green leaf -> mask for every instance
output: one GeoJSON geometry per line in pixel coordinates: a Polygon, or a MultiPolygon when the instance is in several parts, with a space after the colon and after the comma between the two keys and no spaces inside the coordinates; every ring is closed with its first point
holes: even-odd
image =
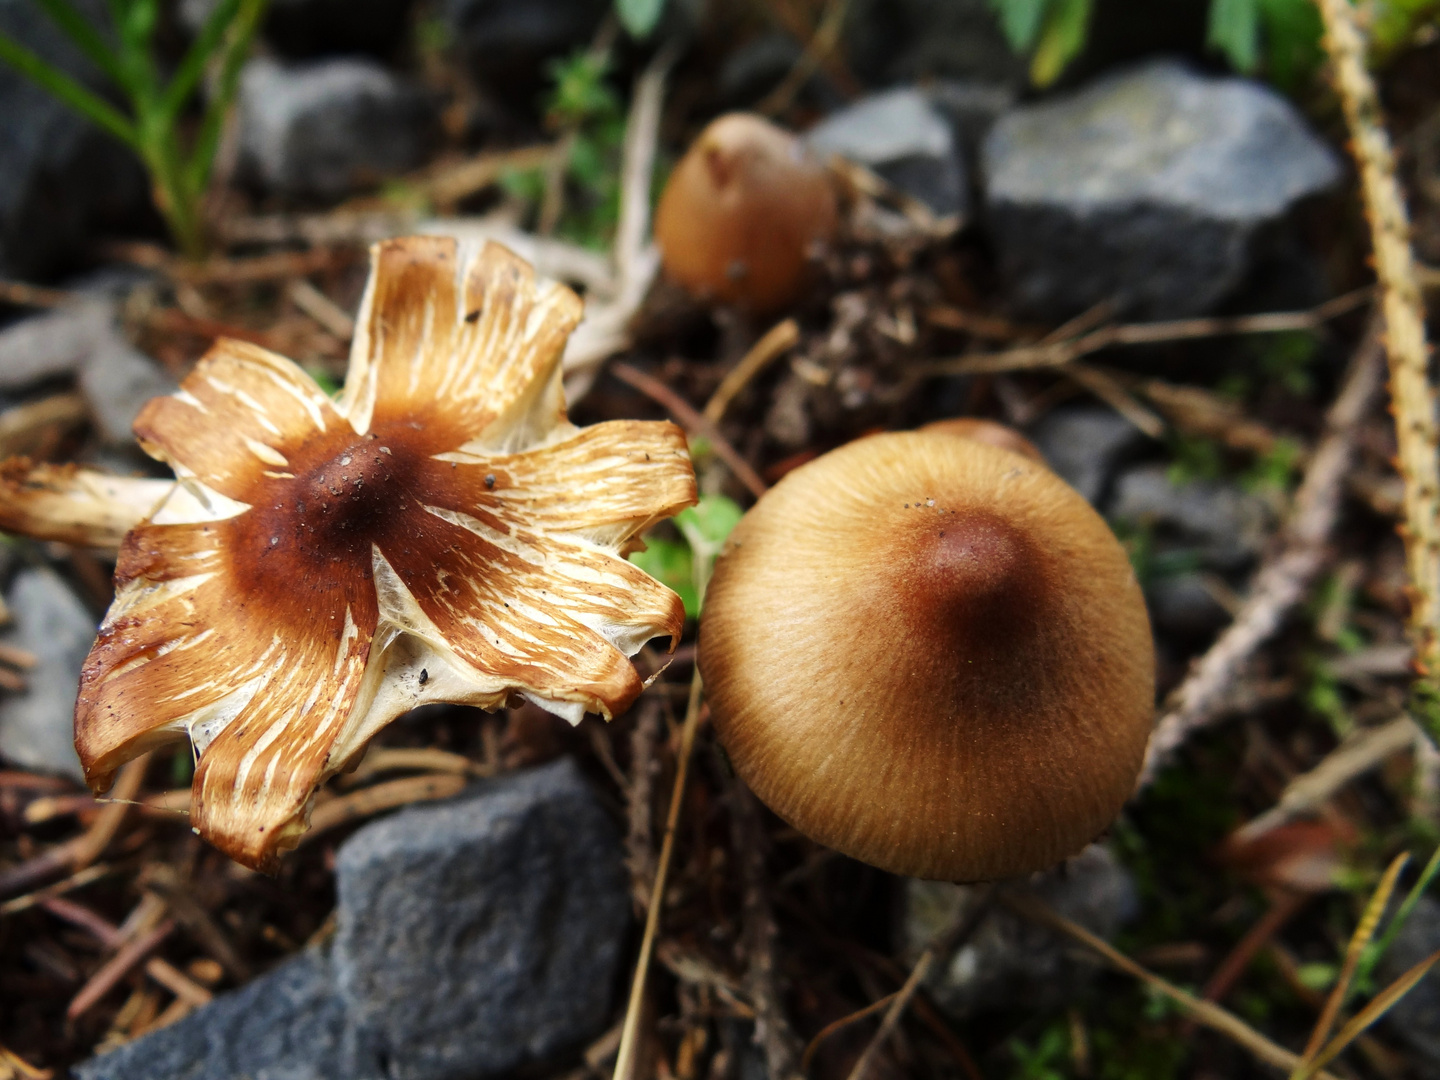
{"type": "Polygon", "coordinates": [[[1258,65],[1259,56],[1260,16],[1258,0],[1212,0],[1208,19],[1207,45],[1222,52],[1236,70],[1247,73],[1253,72],[1258,65]]]}
{"type": "Polygon", "coordinates": [[[192,189],[202,193],[208,185],[210,173],[226,115],[237,90],[240,73],[251,43],[268,6],[268,0],[242,0],[241,9],[234,21],[200,130],[192,149],[188,170],[192,189]]]}
{"type": "Polygon", "coordinates": [[[239,11],[241,0],[222,0],[215,7],[184,57],[164,93],[160,108],[161,113],[167,121],[173,121],[197,86],[206,66],[222,45],[226,34],[239,11]]]}
{"type": "Polygon", "coordinates": [[[77,81],[4,35],[0,35],[0,61],[9,65],[119,140],[138,150],[138,139],[135,127],[123,114],[77,81]]]}
{"type": "Polygon", "coordinates": [[[124,88],[125,84],[124,74],[114,51],[88,19],[75,10],[66,0],[34,0],[48,16],[105,75],[124,88]]]}
{"type": "Polygon", "coordinates": [[[990,6],[998,15],[1001,27],[1012,48],[1017,52],[1026,52],[1034,45],[1042,24],[1043,17],[1054,0],[990,0],[990,6]]]}
{"type": "Polygon", "coordinates": [[[693,547],[700,550],[709,550],[717,553],[743,515],[743,510],[733,500],[721,495],[702,495],[694,507],[687,508],[675,517],[675,523],[693,547]]]}
{"type": "Polygon", "coordinates": [[[678,594],[683,602],[687,616],[691,618],[697,617],[699,613],[698,593],[693,579],[692,556],[689,546],[683,542],[652,538],[647,540],[647,550],[632,553],[628,560],[678,594]]]}
{"type": "Polygon", "coordinates": [[[1323,59],[1323,23],[1313,0],[1257,0],[1264,32],[1266,73],[1271,81],[1282,87],[1294,87],[1317,70],[1323,59]]]}
{"type": "Polygon", "coordinates": [[[621,24],[631,36],[637,39],[647,38],[658,23],[665,7],[665,0],[615,0],[615,10],[621,24]]]}
{"type": "Polygon", "coordinates": [[[1087,35],[1093,0],[1055,0],[1048,13],[1031,65],[1031,81],[1038,87],[1047,86],[1056,80],[1067,65],[1083,49],[1087,35]]]}

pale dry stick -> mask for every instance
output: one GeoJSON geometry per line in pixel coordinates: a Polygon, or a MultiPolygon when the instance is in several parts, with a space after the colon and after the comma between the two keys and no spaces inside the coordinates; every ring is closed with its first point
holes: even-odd
{"type": "Polygon", "coordinates": [[[73,891],[114,872],[116,868],[108,864],[97,864],[86,868],[71,876],[44,888],[12,899],[0,904],[0,917],[11,915],[38,905],[48,899],[61,896],[66,893],[73,891]]]}
{"type": "Polygon", "coordinates": [[[1153,439],[1159,439],[1166,430],[1166,423],[1153,412],[1142,405],[1115,379],[1106,372],[1074,362],[1061,369],[1062,373],[1103,401],[1144,434],[1153,439]]]}
{"type": "Polygon", "coordinates": [[[697,666],[692,678],[689,698],[676,761],[676,772],[640,949],[633,978],[612,1080],[632,1080],[638,1047],[640,1022],[648,973],[654,949],[664,895],[692,753],[701,713],[702,680],[697,666]]]}
{"type": "Polygon", "coordinates": [[[1326,561],[1326,544],[1339,516],[1343,486],[1353,456],[1355,433],[1381,383],[1381,348],[1377,324],[1372,321],[1326,418],[1326,433],[1309,461],[1275,554],[1264,562],[1252,580],[1249,594],[1234,621],[1195,665],[1167,702],[1168,708],[1153,732],[1136,791],[1145,789],[1190,735],[1218,719],[1239,673],[1258,648],[1278,630],[1285,617],[1299,604],[1326,561]]]}
{"type": "Polygon", "coordinates": [[[98,969],[72,1000],[66,1011],[66,1019],[73,1022],[90,1009],[133,968],[143,960],[175,930],[174,920],[166,920],[157,927],[123,944],[109,960],[98,969]]]}
{"type": "Polygon", "coordinates": [[[776,948],[778,930],[767,890],[768,879],[764,867],[769,842],[762,827],[758,799],[738,778],[731,783],[732,841],[742,886],[742,943],[746,958],[745,989],[756,1014],[754,1039],[764,1053],[769,1080],[799,1080],[800,1043],[785,1014],[777,973],[776,948]]]}
{"type": "Polygon", "coordinates": [[[449,798],[459,793],[468,781],[466,775],[447,772],[400,779],[364,788],[319,804],[312,812],[309,831],[300,839],[302,844],[311,841],[330,829],[388,810],[418,802],[449,798]]]}
{"type": "Polygon", "coordinates": [[[755,342],[735,367],[726,374],[701,412],[704,417],[716,425],[720,422],[733,399],[771,363],[797,344],[800,337],[798,323],[792,318],[786,318],[774,326],[755,342]]]}
{"type": "Polygon", "coordinates": [[[61,306],[73,302],[76,298],[76,294],[63,290],[43,287],[21,282],[0,280],[0,302],[17,306],[45,308],[61,306]]]}
{"type": "MultiPolygon", "coordinates": [[[[1265,1064],[1287,1072],[1301,1066],[1300,1056],[1275,1043],[1224,1008],[1196,997],[1150,971],[1115,949],[1106,941],[1058,913],[1032,895],[1006,893],[1000,901],[1021,916],[1056,930],[1085,945],[1108,961],[1113,967],[1142,981],[1172,1000],[1194,1021],[1227,1037],[1265,1064]]],[[[1339,1080],[1332,1073],[1317,1073],[1326,1080],[1339,1080]]]]}
{"type": "Polygon", "coordinates": [[[975,933],[980,925],[989,915],[999,893],[997,884],[991,883],[984,887],[974,903],[965,914],[952,925],[944,929],[927,944],[901,988],[894,996],[876,1032],[850,1071],[847,1080],[863,1080],[875,1056],[898,1024],[905,1010],[917,992],[930,968],[938,958],[950,955],[975,933]]]}
{"type": "Polygon", "coordinates": [[[1318,808],[1354,779],[1377,767],[1391,757],[1413,747],[1420,730],[1409,716],[1402,716],[1383,725],[1364,729],[1354,738],[1340,745],[1312,769],[1288,783],[1274,807],[1242,826],[1234,835],[1235,843],[1245,843],[1280,825],[1287,823],[1318,808]]]}
{"type": "Polygon", "coordinates": [[[820,22],[801,56],[778,85],[756,106],[756,112],[766,116],[774,116],[785,110],[838,44],[850,0],[829,0],[820,22]]]}
{"type": "Polygon", "coordinates": [[[411,178],[411,182],[425,192],[441,212],[452,213],[456,204],[497,182],[510,170],[526,170],[542,166],[551,158],[555,149],[551,144],[540,144],[498,151],[486,151],[462,161],[442,163],[411,178]]]}
{"type": "Polygon", "coordinates": [[[1302,330],[1312,330],[1363,305],[1372,297],[1374,289],[1366,286],[1332,299],[1308,311],[1270,313],[1244,316],[1199,318],[1149,323],[1124,324],[1105,327],[1062,340],[1050,340],[993,353],[967,356],[937,361],[924,365],[922,371],[932,375],[962,375],[985,374],[1063,366],[1091,353],[1110,347],[1157,344],[1222,336],[1302,330]]]}
{"type": "Polygon", "coordinates": [[[35,1067],[4,1046],[0,1044],[0,1077],[13,1076],[15,1080],[52,1080],[54,1074],[52,1070],[35,1067]]]}
{"type": "Polygon", "coordinates": [[[1436,394],[1429,381],[1423,305],[1410,238],[1410,227],[1374,82],[1365,67],[1366,44],[1358,27],[1351,0],[1316,0],[1325,26],[1325,42],[1350,136],[1350,147],[1358,165],[1380,289],[1398,450],[1396,466],[1403,480],[1404,541],[1410,597],[1409,630],[1428,705],[1417,719],[1440,742],[1440,717],[1435,679],[1440,676],[1440,520],[1436,514],[1440,493],[1440,462],[1437,458],[1436,394]]]}
{"type": "Polygon", "coordinates": [[[348,342],[353,338],[355,327],[354,318],[304,277],[296,277],[286,289],[290,299],[298,308],[342,342],[348,342]]]}

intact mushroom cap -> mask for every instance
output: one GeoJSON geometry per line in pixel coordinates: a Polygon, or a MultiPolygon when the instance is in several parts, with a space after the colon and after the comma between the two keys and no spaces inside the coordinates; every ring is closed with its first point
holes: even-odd
{"type": "Polygon", "coordinates": [[[836,195],[827,172],[794,135],[753,114],[733,113],[717,118],[701,133],[671,174],[657,207],[654,231],[666,274],[696,296],[745,307],[758,313],[773,311],[793,302],[803,287],[813,246],[831,239],[837,223],[836,195]]]}
{"type": "Polygon", "coordinates": [[[1079,850],[1108,826],[1134,787],[1153,721],[1154,653],[1146,609],[1126,555],[1104,522],[1076,492],[1043,466],[1006,450],[940,433],[894,433],[858,440],[795,470],[764,496],[737,527],[715,567],[702,618],[699,660],[716,729],[740,775],[779,816],[821,843],[898,874],[957,881],[992,880],[1042,869],[1079,850]]]}

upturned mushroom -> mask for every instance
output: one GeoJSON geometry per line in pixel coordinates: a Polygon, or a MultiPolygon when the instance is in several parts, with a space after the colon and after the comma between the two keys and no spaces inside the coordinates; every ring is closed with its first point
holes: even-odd
{"type": "Polygon", "coordinates": [[[698,298],[736,305],[760,315],[793,303],[805,286],[810,260],[820,246],[832,240],[837,224],[837,198],[827,171],[796,137],[755,114],[731,113],[716,119],[703,131],[672,172],[657,207],[654,232],[666,274],[698,298]]]}
{"type": "Polygon", "coordinates": [[[7,471],[0,486],[0,520],[55,529],[54,501],[69,494],[92,502],[89,540],[104,540],[127,512],[141,517],[119,549],[115,598],[84,667],[75,717],[76,745],[90,785],[101,792],[119,765],[156,745],[189,739],[197,759],[190,806],[193,827],[240,863],[265,869],[304,832],[311,800],[321,782],[356,758],[382,726],[419,704],[448,701],[494,708],[523,697],[575,723],[588,711],[609,718],[627,708],[643,687],[629,659],[652,636],[678,637],[685,617],[680,598],[622,558],[642,528],[695,502],[695,482],[682,431],[667,422],[614,421],[578,429],[566,419],[558,361],[582,306],[570,289],[538,280],[528,265],[496,244],[467,247],[445,238],[413,237],[376,245],[342,396],[333,401],[293,362],[250,344],[219,340],[172,396],[152,400],[135,423],[141,446],[176,471],[176,483],[110,490],[89,474],[7,471]]]}
{"type": "Polygon", "coordinates": [[[702,618],[699,661],[717,731],[738,773],[778,815],[817,841],[894,873],[956,881],[994,880],[1044,868],[1079,850],[1108,826],[1133,788],[1153,720],[1153,651],[1146,609],[1125,552],[1090,505],[1044,466],[1008,450],[944,433],[912,432],[862,438],[795,470],[764,496],[736,528],[716,565],[702,618]]]}

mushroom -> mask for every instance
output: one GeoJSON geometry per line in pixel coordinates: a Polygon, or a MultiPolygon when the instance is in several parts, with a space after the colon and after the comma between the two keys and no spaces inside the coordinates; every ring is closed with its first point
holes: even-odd
{"type": "Polygon", "coordinates": [[[66,491],[91,502],[97,540],[132,513],[140,520],[124,539],[116,568],[116,596],[83,669],[75,717],[76,746],[91,787],[104,791],[120,764],[159,744],[189,739],[197,757],[190,816],[196,830],[244,865],[268,869],[304,830],[312,797],[323,780],[353,762],[380,728],[418,704],[453,701],[492,709],[525,698],[576,724],[587,711],[609,718],[627,708],[643,687],[629,658],[652,636],[677,640],[685,618],[680,598],[622,558],[644,527],[695,502],[695,482],[682,431],[668,422],[613,421],[579,429],[565,418],[560,355],[582,307],[573,291],[536,278],[529,265],[496,244],[460,246],[446,237],[410,237],[376,245],[342,396],[333,401],[293,362],[250,344],[220,339],[172,395],[150,401],[134,425],[143,449],[173,468],[178,480],[163,487],[97,488],[92,474],[35,474],[15,465],[0,486],[0,519],[50,528],[66,491]]]}
{"type": "Polygon", "coordinates": [[[1147,612],[1125,552],[1086,501],[1042,465],[1010,451],[942,432],[880,434],[848,444],[792,471],[745,516],[717,562],[702,615],[699,661],[718,734],[740,776],[779,816],[822,844],[895,873],[954,881],[997,880],[1046,867],[1083,848],[1108,826],[1133,788],[1152,723],[1154,663],[1147,612]]]}
{"type": "Polygon", "coordinates": [[[754,114],[734,113],[717,118],[701,133],[671,174],[657,207],[654,231],[666,274],[697,297],[740,306],[760,315],[793,303],[804,286],[809,262],[818,246],[832,239],[837,221],[836,195],[828,173],[796,137],[754,114]]]}

